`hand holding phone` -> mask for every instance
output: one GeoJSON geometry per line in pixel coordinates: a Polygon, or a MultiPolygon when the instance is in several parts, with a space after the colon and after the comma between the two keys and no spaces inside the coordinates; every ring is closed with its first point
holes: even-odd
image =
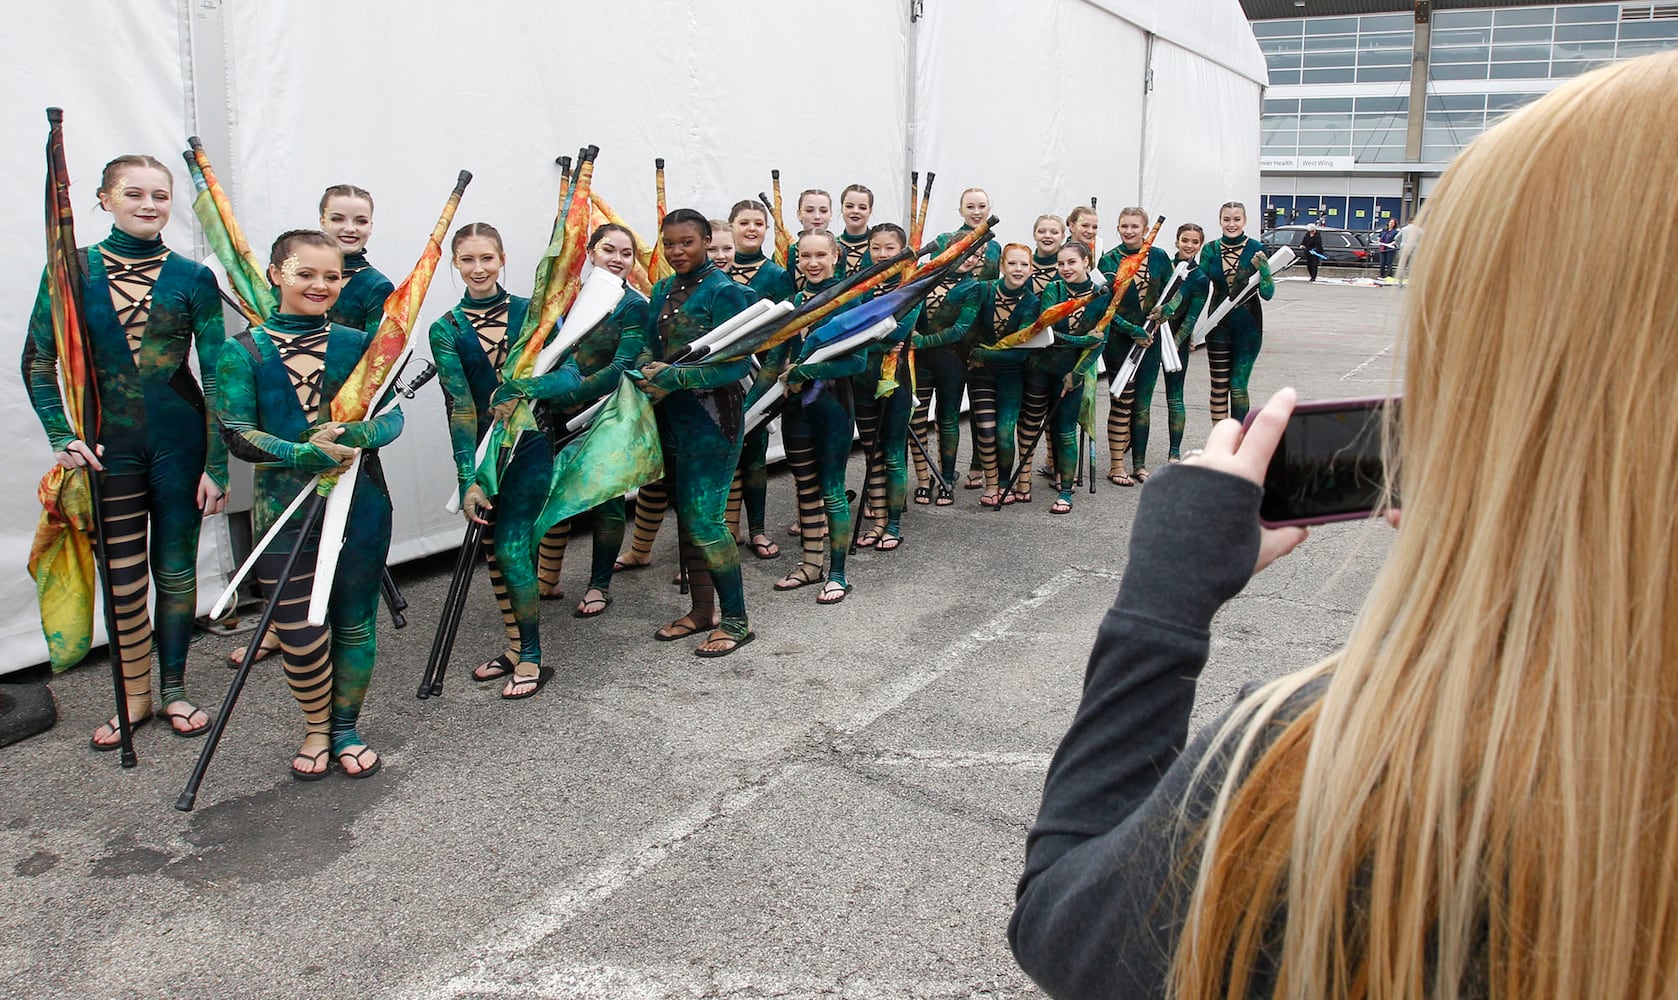
{"type": "MultiPolygon", "coordinates": [[[[1365,398],[1299,403],[1293,409],[1266,469],[1259,520],[1267,527],[1301,526],[1367,518],[1377,513],[1386,494],[1387,477],[1382,454],[1382,431],[1386,406],[1398,407],[1401,399],[1365,398]]],[[[1396,490],[1392,491],[1392,506],[1397,506],[1396,490]]],[[[1247,418],[1250,426],[1257,411],[1247,418]]]]}

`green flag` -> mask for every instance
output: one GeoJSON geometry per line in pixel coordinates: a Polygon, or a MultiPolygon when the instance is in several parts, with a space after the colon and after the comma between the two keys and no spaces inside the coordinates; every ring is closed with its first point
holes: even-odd
{"type": "Polygon", "coordinates": [[[622,378],[614,395],[608,400],[585,433],[565,447],[555,459],[546,503],[534,524],[532,542],[533,549],[552,526],[665,475],[658,430],[652,406],[647,397],[626,378],[622,378]]]}

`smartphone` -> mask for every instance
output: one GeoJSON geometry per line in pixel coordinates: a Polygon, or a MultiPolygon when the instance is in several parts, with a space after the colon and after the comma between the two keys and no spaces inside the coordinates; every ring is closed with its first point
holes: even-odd
{"type": "MultiPolygon", "coordinates": [[[[1376,512],[1385,492],[1387,479],[1382,456],[1382,431],[1386,407],[1392,406],[1396,415],[1400,398],[1354,399],[1297,403],[1267,470],[1260,510],[1260,522],[1266,526],[1309,525],[1368,518],[1376,512]]],[[[1395,488],[1391,504],[1398,506],[1395,488]]],[[[1258,410],[1249,413],[1249,423],[1258,410]]]]}

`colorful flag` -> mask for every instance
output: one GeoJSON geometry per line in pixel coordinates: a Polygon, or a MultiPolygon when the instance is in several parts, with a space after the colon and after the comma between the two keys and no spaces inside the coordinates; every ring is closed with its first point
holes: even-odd
{"type": "Polygon", "coordinates": [[[276,303],[265,271],[251,249],[234,216],[229,199],[218,181],[199,137],[188,137],[189,149],[182,153],[196,190],[193,208],[208,241],[226,273],[242,311],[251,325],[260,325],[273,313],[276,303]]]}
{"type": "Polygon", "coordinates": [[[555,459],[546,503],[533,526],[532,545],[537,546],[551,527],[665,475],[659,435],[652,405],[644,393],[626,376],[584,433],[565,447],[555,459]]]}

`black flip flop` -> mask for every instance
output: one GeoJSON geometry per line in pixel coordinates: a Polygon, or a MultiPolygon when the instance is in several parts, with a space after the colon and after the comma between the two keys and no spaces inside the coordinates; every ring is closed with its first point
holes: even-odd
{"type": "Polygon", "coordinates": [[[585,597],[582,601],[586,604],[602,604],[599,610],[592,611],[574,610],[573,617],[581,619],[591,618],[603,614],[613,604],[613,597],[608,593],[601,598],[592,600],[585,597]]]}
{"type": "Polygon", "coordinates": [[[513,672],[517,664],[506,653],[502,653],[492,660],[486,661],[474,668],[471,674],[473,680],[480,683],[486,683],[501,680],[513,672]],[[494,665],[499,668],[501,672],[485,676],[479,672],[494,665]]]}
{"type": "Polygon", "coordinates": [[[504,700],[522,700],[533,696],[539,692],[554,675],[554,669],[546,666],[541,666],[535,678],[521,677],[515,673],[509,676],[510,683],[521,684],[535,684],[530,689],[521,693],[509,695],[504,690],[500,697],[504,700]]]}
{"type": "MultiPolygon", "coordinates": [[[[89,736],[89,745],[94,751],[103,752],[111,752],[119,749],[121,745],[120,730],[113,726],[113,734],[117,737],[115,741],[108,744],[99,743],[93,737],[89,736]]],[[[148,715],[137,720],[130,720],[130,734],[134,733],[151,721],[154,716],[148,715]]]]}
{"type": "Polygon", "coordinates": [[[653,636],[656,640],[668,642],[687,638],[700,632],[710,632],[711,628],[694,627],[684,631],[673,634],[666,634],[663,628],[656,630],[653,636]]]}
{"type": "Polygon", "coordinates": [[[755,638],[755,632],[749,631],[744,636],[738,640],[728,637],[734,644],[726,649],[722,650],[708,651],[702,648],[695,648],[694,655],[704,658],[718,658],[730,655],[745,645],[751,643],[755,638]]]}

